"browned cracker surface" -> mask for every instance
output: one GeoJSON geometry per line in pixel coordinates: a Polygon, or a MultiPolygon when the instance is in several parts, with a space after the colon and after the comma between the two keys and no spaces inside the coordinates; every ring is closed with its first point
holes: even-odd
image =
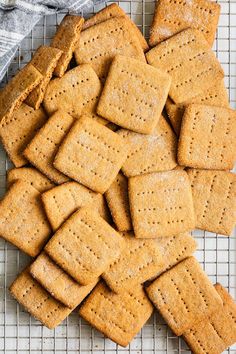
{"type": "Polygon", "coordinates": [[[68,182],[61,185],[51,189],[42,195],[42,201],[49,221],[54,231],[59,228],[64,221],[73,213],[82,206],[91,205],[91,207],[97,209],[102,217],[107,218],[106,214],[105,203],[102,195],[94,192],[90,190],[84,186],[76,182],[68,182]]]}
{"type": "Polygon", "coordinates": [[[177,139],[170,126],[162,115],[160,119],[151,135],[146,135],[137,133],[122,129],[117,132],[118,134],[122,136],[129,150],[127,158],[122,167],[123,173],[128,177],[130,177],[147,173],[170,170],[175,168],[177,164],[176,160],[177,150],[177,139]]]}
{"type": "Polygon", "coordinates": [[[43,77],[39,71],[32,65],[28,64],[13,77],[4,88],[0,92],[0,120],[7,115],[12,115],[13,111],[18,108],[32,90],[39,84],[43,77]]]}
{"type": "Polygon", "coordinates": [[[76,280],[81,284],[86,285],[96,280],[120,254],[123,247],[123,239],[104,219],[100,217],[97,211],[94,211],[90,208],[83,207],[72,215],[58,230],[46,245],[45,250],[54,261],[76,280]]]}
{"type": "Polygon", "coordinates": [[[153,46],[160,42],[189,27],[200,30],[211,47],[214,41],[215,35],[220,13],[220,5],[213,1],[205,0],[193,0],[189,1],[183,0],[159,0],[156,4],[155,11],[150,31],[149,45],[153,46]]]}
{"type": "Polygon", "coordinates": [[[59,49],[63,52],[60,58],[54,71],[54,75],[61,77],[66,71],[71,59],[76,46],[79,40],[80,34],[84,21],[83,17],[78,16],[66,15],[63,19],[59,26],[55,35],[51,43],[51,46],[59,49]]]}
{"type": "Polygon", "coordinates": [[[106,336],[118,344],[125,347],[130,343],[133,338],[141,329],[150,317],[153,311],[153,308],[144,291],[141,287],[137,287],[130,292],[125,292],[121,294],[116,294],[110,291],[104,283],[99,283],[86,300],[80,309],[79,314],[94,327],[106,336]]]}
{"type": "Polygon", "coordinates": [[[6,240],[10,242],[32,257],[36,256],[40,251],[46,242],[50,235],[51,230],[43,210],[40,199],[40,192],[28,183],[23,181],[16,181],[9,189],[0,203],[0,235],[6,240]]]}
{"type": "Polygon", "coordinates": [[[231,297],[226,290],[219,283],[215,285],[216,289],[223,301],[223,307],[218,308],[210,317],[209,319],[198,323],[190,329],[184,333],[183,337],[188,344],[192,351],[192,352],[196,354],[201,353],[207,353],[212,354],[221,353],[229,346],[233,345],[236,341],[236,305],[231,297]]]}
{"type": "Polygon", "coordinates": [[[55,186],[47,177],[40,173],[37,169],[30,167],[24,167],[20,168],[14,168],[7,171],[7,187],[9,188],[11,184],[17,180],[22,180],[29,183],[30,184],[41,193],[46,191],[54,187],[55,186]]]}
{"type": "Polygon", "coordinates": [[[168,237],[187,231],[194,229],[195,224],[194,217],[193,204],[190,185],[187,173],[183,171],[174,170],[172,171],[156,173],[133,177],[129,178],[129,196],[131,215],[135,236],[139,238],[145,238],[168,237]]]}
{"type": "Polygon", "coordinates": [[[210,315],[222,306],[222,301],[214,287],[196,259],[194,257],[190,257],[173,267],[158,278],[146,289],[149,297],[155,306],[161,314],[174,333],[179,336],[185,332],[195,324],[210,315]]]}
{"type": "Polygon", "coordinates": [[[233,168],[236,158],[236,111],[228,108],[209,106],[205,105],[191,104],[185,110],[182,121],[178,147],[178,161],[180,165],[197,168],[206,169],[229,170],[233,168]]]}
{"type": "Polygon", "coordinates": [[[192,188],[192,192],[196,222],[196,228],[197,228],[229,236],[231,233],[235,224],[236,202],[236,175],[232,173],[223,171],[214,171],[206,170],[188,169],[188,174],[192,188]]]}
{"type": "Polygon", "coordinates": [[[54,328],[58,325],[73,311],[56,300],[35,280],[33,278],[30,274],[28,269],[20,274],[13,283],[10,288],[10,292],[13,297],[32,315],[37,319],[44,325],[50,329],[54,328]]]}
{"type": "Polygon", "coordinates": [[[105,79],[111,62],[115,55],[122,54],[128,57],[133,57],[141,61],[145,62],[145,58],[142,47],[130,21],[128,21],[126,17],[116,17],[118,18],[113,18],[93,26],[81,32],[79,44],[75,52],[75,57],[77,64],[82,64],[87,63],[91,64],[100,79],[105,79]]]}
{"type": "Polygon", "coordinates": [[[160,251],[158,244],[153,240],[138,239],[134,237],[133,233],[124,233],[125,245],[120,257],[111,264],[107,271],[103,272],[103,278],[112,290],[118,293],[134,289],[138,286],[154,276],[163,268],[164,260],[160,251]]]}
{"type": "Polygon", "coordinates": [[[109,129],[90,118],[84,116],[75,123],[61,145],[55,158],[54,165],[57,169],[66,175],[80,183],[97,192],[104,193],[110,186],[114,180],[127,156],[127,149],[121,137],[109,129]]]}
{"type": "Polygon", "coordinates": [[[148,63],[167,73],[171,76],[172,80],[171,86],[169,94],[172,100],[176,103],[182,103],[204,93],[207,89],[215,84],[224,77],[224,72],[215,56],[214,52],[209,47],[209,45],[202,34],[197,30],[191,29],[187,29],[159,44],[154,48],[149,51],[146,55],[148,63]]]}
{"type": "Polygon", "coordinates": [[[134,23],[126,14],[123,9],[116,4],[117,3],[113,3],[98,12],[93,16],[85,21],[84,25],[83,26],[83,30],[84,30],[99,23],[103,22],[113,17],[125,17],[130,23],[137,36],[138,39],[144,51],[145,51],[149,48],[147,43],[143,35],[136,25],[134,23]]]}
{"type": "Polygon", "coordinates": [[[149,134],[153,131],[160,117],[168,95],[171,81],[170,76],[163,72],[133,58],[128,58],[124,56],[117,55],[111,64],[107,79],[98,104],[97,112],[106,119],[120,126],[140,133],[149,134]]]}
{"type": "Polygon", "coordinates": [[[44,76],[40,83],[29,95],[26,100],[26,103],[33,108],[38,109],[43,100],[46,88],[49,82],[52,77],[54,69],[56,66],[58,61],[62,54],[60,50],[55,48],[44,46],[40,46],[37,50],[32,59],[31,64],[44,76]]]}
{"type": "Polygon", "coordinates": [[[54,115],[53,114],[42,128],[41,128],[28,145],[24,151],[24,156],[37,168],[51,180],[57,184],[64,183],[70,179],[57,170],[53,165],[54,158],[57,152],[58,148],[65,136],[68,132],[73,122],[73,118],[65,112],[61,111],[57,111],[54,115]]]}
{"type": "Polygon", "coordinates": [[[6,115],[0,123],[0,138],[3,145],[7,152],[9,157],[16,167],[20,167],[28,163],[23,154],[24,149],[38,131],[46,121],[47,117],[42,108],[35,110],[31,107],[23,103],[22,103],[20,107],[14,111],[13,115],[6,115]]]}
{"type": "Polygon", "coordinates": [[[44,288],[51,294],[51,296],[65,305],[72,309],[78,306],[96,285],[97,281],[86,286],[81,286],[67,274],[50,259],[44,251],[35,260],[30,267],[30,273],[41,285],[44,288]]]}

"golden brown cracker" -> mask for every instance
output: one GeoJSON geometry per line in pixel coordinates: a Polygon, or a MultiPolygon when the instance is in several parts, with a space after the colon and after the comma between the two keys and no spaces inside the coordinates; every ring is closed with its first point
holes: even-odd
{"type": "Polygon", "coordinates": [[[81,286],[52,261],[48,255],[43,251],[30,266],[30,272],[31,276],[39,282],[41,286],[45,289],[50,293],[52,297],[59,301],[66,306],[72,309],[78,306],[91,291],[95,286],[98,280],[86,286],[81,286]]]}
{"type": "Polygon", "coordinates": [[[148,52],[146,56],[148,63],[169,74],[172,79],[169,95],[175,103],[182,103],[204,93],[208,89],[224,78],[224,73],[214,53],[209,47],[209,45],[202,34],[198,30],[192,29],[187,29],[162,42],[148,52]]]}
{"type": "Polygon", "coordinates": [[[68,178],[56,169],[53,165],[54,158],[57,152],[59,146],[71,127],[73,122],[73,118],[65,112],[59,110],[49,118],[45,125],[41,128],[28,145],[24,151],[24,155],[27,159],[33,165],[49,178],[49,179],[57,184],[63,183],[69,180],[68,178]]]}
{"type": "Polygon", "coordinates": [[[178,163],[181,165],[196,168],[205,169],[228,170],[233,169],[236,158],[236,111],[228,108],[195,104],[191,104],[186,107],[182,120],[181,128],[178,147],[178,163]]]}
{"type": "Polygon", "coordinates": [[[199,30],[203,35],[211,47],[214,41],[220,13],[220,5],[213,1],[205,0],[193,0],[189,1],[183,0],[159,0],[156,4],[155,11],[150,31],[149,45],[153,46],[181,31],[190,27],[199,30]]]}
{"type": "Polygon", "coordinates": [[[111,64],[107,79],[98,104],[97,113],[112,122],[127,129],[146,134],[150,134],[154,129],[157,124],[160,117],[166,101],[171,83],[170,76],[144,63],[132,58],[128,58],[124,56],[117,55],[111,64]]]}
{"type": "Polygon", "coordinates": [[[126,292],[119,294],[115,294],[108,289],[105,284],[100,282],[85,301],[79,310],[79,314],[94,327],[106,336],[121,346],[126,347],[140,330],[150,317],[153,311],[153,308],[146,295],[142,287],[137,287],[130,292],[126,292]]]}
{"type": "Polygon", "coordinates": [[[135,236],[139,238],[146,238],[169,237],[187,231],[194,229],[195,223],[191,188],[187,173],[184,171],[174,170],[172,171],[155,173],[133,177],[129,178],[129,196],[131,215],[135,236]]]}
{"type": "Polygon", "coordinates": [[[80,183],[97,192],[104,193],[110,186],[114,180],[127,156],[127,149],[121,137],[104,126],[86,116],[84,116],[77,120],[61,145],[55,158],[54,165],[57,169],[66,175],[80,183]]]}
{"type": "Polygon", "coordinates": [[[188,169],[187,172],[190,179],[192,190],[194,208],[196,223],[196,228],[197,228],[229,236],[231,234],[235,224],[236,200],[236,178],[235,174],[225,171],[188,169]]]}
{"type": "Polygon", "coordinates": [[[0,235],[6,240],[10,242],[32,257],[36,256],[41,250],[50,236],[51,230],[45,215],[40,199],[41,193],[28,183],[23,181],[16,181],[7,192],[0,203],[0,235]]]}
{"type": "Polygon", "coordinates": [[[120,254],[123,247],[123,239],[104,219],[99,216],[98,212],[93,210],[89,207],[82,207],[69,218],[57,231],[47,244],[45,250],[53,260],[71,276],[82,285],[86,285],[96,280],[120,254]]]}
{"type": "Polygon", "coordinates": [[[84,19],[82,17],[78,16],[67,15],[63,19],[58,28],[56,33],[51,42],[51,46],[59,49],[63,52],[55,68],[54,73],[55,76],[62,77],[67,69],[68,66],[72,58],[73,53],[79,41],[80,36],[80,32],[84,23],[84,19]]]}
{"type": "Polygon", "coordinates": [[[91,64],[100,79],[105,79],[111,63],[116,54],[122,54],[128,57],[133,57],[145,63],[145,58],[142,47],[130,21],[127,21],[126,17],[115,17],[93,26],[81,32],[79,44],[75,52],[75,58],[78,65],[87,63],[91,64]]]}
{"type": "Polygon", "coordinates": [[[214,287],[198,262],[194,257],[189,257],[157,278],[146,290],[149,297],[168,324],[173,332],[178,336],[184,333],[196,323],[215,312],[218,308],[222,306],[222,301],[214,287]]]}

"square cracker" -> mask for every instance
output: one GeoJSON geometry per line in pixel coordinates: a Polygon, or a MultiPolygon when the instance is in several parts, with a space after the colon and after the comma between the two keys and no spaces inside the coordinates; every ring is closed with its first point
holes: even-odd
{"type": "Polygon", "coordinates": [[[112,62],[105,85],[100,98],[97,109],[97,113],[112,122],[127,129],[146,134],[150,134],[154,129],[160,117],[166,101],[171,83],[170,76],[147,64],[134,59],[118,55],[112,62]]]}
{"type": "Polygon", "coordinates": [[[40,192],[28,183],[23,181],[16,181],[7,192],[0,203],[0,235],[6,240],[10,242],[27,254],[33,257],[39,253],[50,236],[51,230],[42,206],[40,198],[40,192]]]}
{"type": "Polygon", "coordinates": [[[207,105],[191,104],[186,107],[182,121],[178,147],[178,162],[180,165],[197,168],[204,169],[230,170],[234,167],[234,163],[236,159],[236,111],[229,108],[209,106],[207,105]]]}
{"type": "Polygon", "coordinates": [[[83,26],[83,30],[84,30],[99,23],[103,22],[111,18],[118,17],[125,17],[130,23],[144,51],[148,50],[148,45],[143,35],[136,25],[126,14],[122,8],[115,3],[112,3],[104,8],[88,19],[85,22],[83,26]]]}
{"type": "Polygon", "coordinates": [[[90,65],[84,64],[86,65],[81,65],[67,72],[63,77],[52,80],[49,84],[45,95],[43,104],[48,114],[50,115],[59,109],[62,109],[75,118],[80,118],[81,114],[88,113],[102,123],[107,121],[96,115],[96,110],[97,104],[102,88],[100,81],[90,65]]]}
{"type": "Polygon", "coordinates": [[[39,71],[32,65],[28,64],[13,77],[4,88],[0,92],[0,121],[4,116],[8,115],[12,115],[14,110],[18,108],[32,90],[39,84],[43,77],[39,71]]]}
{"type": "Polygon", "coordinates": [[[207,320],[200,322],[195,325],[183,334],[183,337],[191,349],[193,353],[199,353],[203,350],[210,354],[221,353],[229,346],[233,345],[236,341],[236,305],[234,301],[227,291],[219,283],[215,285],[215,288],[219,294],[222,299],[223,303],[223,307],[218,308],[207,320]]]}
{"type": "Polygon", "coordinates": [[[14,111],[12,115],[6,115],[0,123],[0,138],[3,145],[8,154],[9,157],[16,167],[20,167],[27,164],[27,160],[23,155],[23,151],[34,136],[46,121],[47,117],[45,113],[42,108],[35,110],[31,107],[23,103],[22,103],[20,107],[14,111]]]}
{"type": "Polygon", "coordinates": [[[236,202],[236,175],[232,173],[223,171],[215,171],[205,170],[189,169],[187,172],[191,183],[196,224],[196,228],[202,229],[208,231],[230,236],[235,224],[236,202]]]}
{"type": "Polygon", "coordinates": [[[177,164],[176,160],[177,150],[177,139],[170,126],[162,115],[151,135],[145,135],[122,129],[117,132],[118,134],[122,136],[129,150],[127,158],[122,167],[122,171],[127,177],[131,177],[147,173],[171,170],[175,168],[177,164]]]}
{"type": "Polygon", "coordinates": [[[52,297],[59,301],[66,306],[72,309],[78,306],[97,284],[98,280],[95,281],[95,282],[85,286],[81,286],[51,260],[45,252],[42,252],[30,266],[30,272],[31,276],[37,280],[41,285],[44,288],[50,293],[52,297]]]}
{"type": "Polygon", "coordinates": [[[26,100],[26,103],[33,108],[38,109],[42,103],[46,88],[49,82],[52,77],[54,69],[56,66],[58,61],[62,54],[60,50],[55,48],[44,46],[40,46],[35,53],[30,63],[43,75],[43,78],[39,85],[29,94],[26,100]]]}
{"type": "Polygon", "coordinates": [[[135,236],[139,238],[146,238],[169,237],[187,231],[194,229],[195,225],[193,205],[190,183],[186,171],[174,170],[172,171],[156,173],[133,177],[129,178],[129,195],[131,215],[135,236]]]}
{"type": "Polygon", "coordinates": [[[59,149],[54,161],[54,166],[60,171],[71,178],[81,183],[91,189],[97,192],[104,193],[110,186],[114,180],[127,156],[127,149],[121,137],[109,129],[84,115],[78,122],[77,120],[64,140],[59,149]]]}
{"type": "Polygon", "coordinates": [[[194,257],[189,257],[157,278],[146,290],[150,299],[166,321],[174,333],[178,336],[182,335],[184,333],[196,323],[202,320],[216,311],[222,306],[222,302],[221,298],[198,262],[194,257]]]}
{"type": "Polygon", "coordinates": [[[118,259],[103,273],[102,277],[113,291],[117,293],[123,292],[134,289],[156,275],[163,268],[164,260],[157,242],[154,240],[146,239],[138,239],[134,237],[133,233],[124,233],[123,236],[125,243],[124,250],[118,259]]]}
{"type": "Polygon", "coordinates": [[[209,105],[229,108],[229,103],[228,94],[226,88],[224,84],[224,80],[221,80],[213,86],[208,89],[202,94],[198,96],[193,98],[188,101],[181,104],[176,104],[168,97],[165,107],[172,126],[176,134],[179,135],[181,124],[182,119],[185,109],[187,105],[192,103],[209,105]]]}
{"type": "Polygon", "coordinates": [[[172,80],[171,86],[169,94],[172,100],[176,103],[182,103],[204,93],[209,88],[215,84],[224,77],[224,73],[214,53],[209,47],[209,45],[202,34],[198,30],[192,29],[187,29],[162,42],[154,48],[149,51],[146,55],[148,63],[167,73],[171,76],[172,80]]]}
{"type": "Polygon", "coordinates": [[[50,329],[54,328],[58,325],[70,314],[72,310],[56,300],[31,276],[28,269],[26,269],[17,277],[10,287],[10,293],[25,309],[27,311],[44,325],[50,329]]]}
{"type": "Polygon", "coordinates": [[[54,231],[60,227],[68,218],[69,216],[82,206],[91,205],[91,207],[97,210],[102,217],[108,221],[106,207],[105,203],[104,198],[101,194],[96,193],[90,190],[86,187],[78,183],[73,181],[74,182],[68,182],[56,187],[49,190],[42,195],[42,200],[44,207],[46,213],[49,221],[54,231]]]}
{"type": "Polygon", "coordinates": [[[54,187],[56,185],[50,181],[47,177],[40,173],[37,169],[30,167],[23,167],[21,168],[14,168],[7,171],[7,187],[9,188],[11,184],[17,180],[21,180],[27,182],[40,192],[42,193],[54,187]]]}
{"type": "Polygon", "coordinates": [[[150,317],[153,311],[153,308],[144,291],[141,286],[134,289],[130,292],[125,292],[121,294],[115,294],[108,289],[105,284],[100,282],[85,301],[79,310],[79,314],[95,328],[109,338],[121,346],[126,347],[140,330],[150,317]]]}
{"type": "Polygon", "coordinates": [[[113,18],[93,26],[81,32],[79,44],[75,52],[75,58],[78,65],[87,63],[91,64],[100,79],[105,79],[112,60],[118,54],[122,54],[128,57],[133,57],[141,61],[146,62],[142,47],[138,38],[132,24],[128,21],[126,17],[116,17],[118,18],[113,18]]]}
{"type": "Polygon", "coordinates": [[[47,244],[45,250],[53,260],[71,276],[81,284],[86,285],[96,280],[120,254],[123,247],[123,239],[104,219],[100,217],[98,213],[90,208],[82,207],[79,211],[75,212],[57,231],[47,244]]]}
{"type": "Polygon", "coordinates": [[[215,35],[220,13],[220,5],[213,1],[205,0],[191,0],[190,2],[185,0],[159,0],[156,4],[155,11],[150,31],[149,45],[153,46],[166,39],[183,30],[191,27],[200,30],[211,47],[214,41],[215,35]]]}
{"type": "Polygon", "coordinates": [[[127,179],[123,174],[119,173],[116,177],[114,181],[109,188],[105,193],[105,197],[112,216],[112,218],[116,226],[119,231],[127,231],[132,229],[132,225],[129,206],[128,189],[128,183],[127,179]]]}
{"type": "Polygon", "coordinates": [[[54,71],[54,76],[62,77],[66,70],[72,58],[73,53],[79,41],[80,32],[84,23],[84,19],[82,17],[78,16],[67,15],[63,19],[58,28],[56,33],[51,42],[51,46],[59,49],[63,52],[60,58],[54,71]]]}
{"type": "Polygon", "coordinates": [[[49,178],[49,179],[57,184],[64,183],[70,179],[57,170],[53,165],[54,158],[57,152],[59,146],[71,127],[73,122],[73,117],[62,111],[58,111],[50,117],[46,123],[38,132],[27,146],[24,151],[24,155],[27,159],[33,165],[49,178]]]}

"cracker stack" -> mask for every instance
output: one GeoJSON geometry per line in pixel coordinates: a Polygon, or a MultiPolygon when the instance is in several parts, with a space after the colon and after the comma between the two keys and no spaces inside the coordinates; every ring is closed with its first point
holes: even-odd
{"type": "Polygon", "coordinates": [[[151,315],[155,306],[177,336],[182,335],[194,353],[219,353],[236,341],[236,306],[227,291],[219,284],[212,284],[196,259],[192,255],[198,245],[189,232],[196,228],[230,236],[235,222],[236,200],[236,177],[229,170],[233,168],[236,155],[236,112],[230,109],[223,80],[224,73],[210,46],[213,42],[219,15],[220,6],[207,0],[184,1],[160,0],[157,4],[151,29],[149,44],[154,47],[146,53],[148,45],[138,28],[116,4],[110,5],[85,22],[80,16],[65,16],[49,47],[40,47],[30,63],[12,79],[0,94],[0,138],[15,167],[7,173],[8,191],[0,203],[0,236],[36,259],[16,279],[10,288],[12,295],[35,317],[49,328],[54,328],[82,303],[78,313],[93,326],[120,345],[127,346],[151,315]],[[74,52],[78,66],[70,69],[70,61],[74,52]],[[163,112],[165,104],[172,125],[170,125],[163,112]],[[178,140],[171,126],[179,136],[178,140]],[[29,163],[33,166],[22,167],[29,163]]]}

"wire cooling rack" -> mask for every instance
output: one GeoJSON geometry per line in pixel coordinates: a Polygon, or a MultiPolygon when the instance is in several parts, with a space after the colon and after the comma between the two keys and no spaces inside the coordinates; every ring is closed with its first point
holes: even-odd
{"type": "MultiPolygon", "coordinates": [[[[85,323],[75,312],[54,330],[49,330],[29,315],[13,300],[8,291],[9,286],[21,269],[30,262],[30,258],[26,256],[10,244],[0,239],[0,353],[20,353],[24,354],[33,353],[57,354],[94,353],[105,354],[120,353],[126,354],[159,353],[163,354],[190,353],[186,345],[181,339],[174,336],[160,316],[156,312],[128,348],[119,347],[85,323]]],[[[198,243],[198,249],[195,255],[213,282],[217,281],[227,288],[236,300],[236,239],[196,230],[193,234],[198,243]]],[[[226,1],[227,0],[218,1],[221,5],[221,17],[214,49],[225,71],[225,83],[229,91],[229,95],[232,108],[236,108],[236,0],[226,1]]],[[[10,67],[2,85],[20,68],[24,66],[31,58],[32,53],[42,44],[49,44],[57,26],[60,22],[64,15],[60,14],[43,18],[28,37],[24,39],[10,67]]],[[[154,9],[154,1],[134,0],[130,1],[119,1],[118,4],[127,12],[147,38],[154,9]]],[[[0,147],[0,197],[5,193],[5,182],[6,170],[11,166],[2,147],[0,147]]],[[[106,6],[109,2],[100,4],[94,8],[92,12],[84,15],[86,17],[106,6]]],[[[230,348],[226,353],[236,354],[236,346],[230,348]]]]}

